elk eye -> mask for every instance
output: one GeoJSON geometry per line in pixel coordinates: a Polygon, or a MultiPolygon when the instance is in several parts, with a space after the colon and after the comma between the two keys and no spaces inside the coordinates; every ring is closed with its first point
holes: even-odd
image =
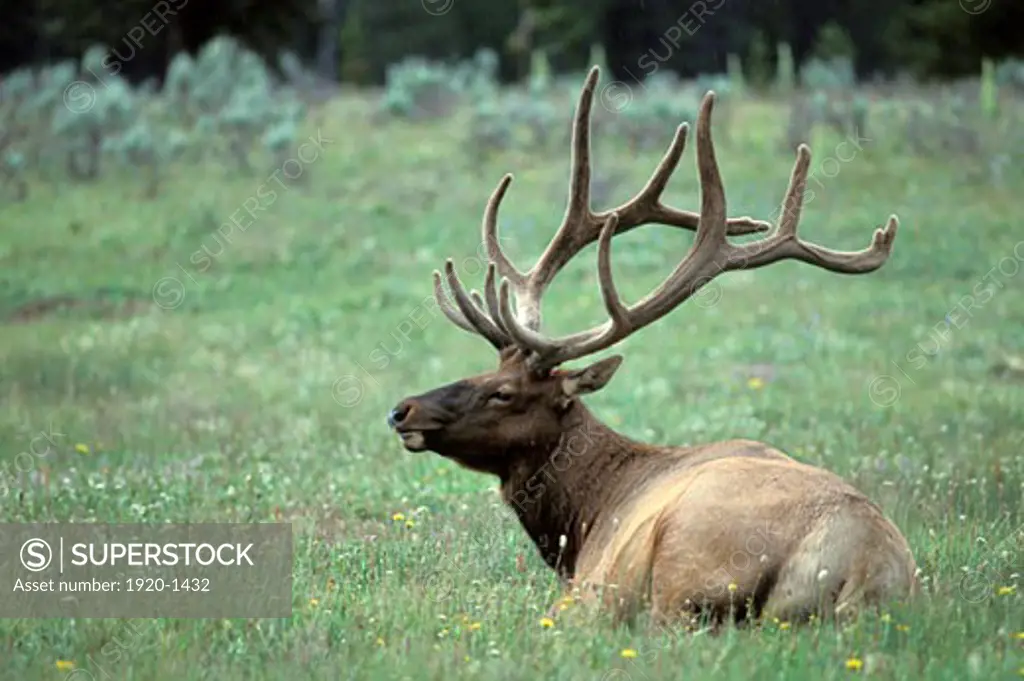
{"type": "Polygon", "coordinates": [[[487,399],[490,401],[504,404],[510,402],[514,394],[504,389],[499,389],[491,394],[487,399]]]}

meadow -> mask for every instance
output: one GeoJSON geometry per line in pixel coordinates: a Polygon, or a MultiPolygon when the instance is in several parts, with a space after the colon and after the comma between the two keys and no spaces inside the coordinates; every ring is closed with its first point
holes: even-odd
{"type": "MultiPolygon", "coordinates": [[[[254,155],[252,172],[240,172],[212,154],[167,162],[153,191],[131,168],[114,167],[94,181],[56,181],[27,172],[24,198],[0,202],[0,456],[3,522],[291,522],[294,530],[294,611],[289,619],[8,619],[0,622],[0,677],[14,679],[603,679],[915,679],[996,681],[1024,676],[1024,335],[1024,238],[1019,174],[999,183],[988,176],[988,162],[950,149],[928,156],[899,149],[881,129],[853,139],[821,125],[810,129],[814,173],[800,235],[831,248],[861,249],[892,212],[901,220],[892,259],[877,273],[847,278],[794,262],[725,275],[671,315],[613,349],[627,358],[610,386],[587,401],[598,416],[630,436],[653,442],[683,444],[738,437],[758,439],[843,476],[876,500],[906,534],[921,570],[922,596],[846,626],[771,622],[719,634],[620,627],[565,600],[556,579],[497,497],[496,482],[428,453],[407,454],[384,420],[399,399],[495,366],[489,345],[451,325],[431,305],[431,273],[452,256],[463,281],[483,285],[479,216],[502,173],[516,174],[500,216],[506,252],[523,268],[539,255],[563,214],[569,158],[564,129],[581,79],[570,78],[568,94],[555,97],[553,139],[539,145],[521,137],[481,155],[466,140],[467,121],[459,112],[420,119],[380,114],[380,92],[344,90],[309,106],[283,153],[254,155]]],[[[731,215],[776,215],[795,156],[784,147],[787,101],[752,95],[732,98],[715,130],[731,215]]],[[[651,146],[595,126],[595,208],[621,203],[640,189],[671,139],[672,124],[656,128],[651,146]]],[[[687,252],[692,233],[650,226],[616,238],[612,258],[622,296],[633,302],[657,284],[687,252]]],[[[545,322],[554,334],[578,330],[603,320],[592,245],[560,275],[545,300],[545,322]]],[[[696,210],[699,200],[693,150],[689,147],[664,198],[672,205],[696,210]]],[[[641,100],[636,85],[601,113],[607,130],[641,100]]],[[[1005,173],[1019,173],[1021,156],[1014,155],[1005,173]]]]}

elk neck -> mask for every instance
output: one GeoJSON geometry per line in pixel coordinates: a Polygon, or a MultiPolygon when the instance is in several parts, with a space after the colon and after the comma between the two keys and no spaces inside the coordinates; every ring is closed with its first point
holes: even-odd
{"type": "Polygon", "coordinates": [[[561,437],[553,443],[513,453],[507,474],[501,477],[501,495],[516,514],[546,563],[566,579],[573,576],[580,551],[595,527],[611,522],[614,515],[636,492],[661,449],[651,445],[632,440],[616,432],[596,418],[581,402],[577,401],[564,418],[561,437]]]}

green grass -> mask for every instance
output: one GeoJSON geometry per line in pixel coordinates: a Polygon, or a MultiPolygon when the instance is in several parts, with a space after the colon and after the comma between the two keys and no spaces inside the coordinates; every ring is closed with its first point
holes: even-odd
{"type": "MultiPolygon", "coordinates": [[[[924,597],[840,630],[825,626],[728,631],[719,637],[620,628],[570,607],[551,629],[538,623],[561,593],[520,528],[502,513],[494,481],[429,454],[408,455],[386,428],[385,413],[398,399],[495,366],[489,346],[420,307],[431,292],[431,271],[452,255],[464,279],[480,287],[479,222],[483,205],[503,171],[517,174],[501,212],[508,252],[523,267],[540,253],[563,213],[569,151],[511,153],[471,166],[454,123],[372,123],[359,102],[333,104],[323,117],[324,152],[243,231],[237,230],[203,273],[189,259],[205,245],[216,254],[215,232],[267,178],[234,176],[217,166],[175,169],[156,201],[142,201],[135,177],[110,177],[98,186],[34,186],[30,202],[0,205],[0,316],[27,318],[5,322],[0,339],[0,463],[8,471],[3,521],[152,522],[294,522],[294,614],[289,620],[5,620],[0,623],[0,677],[15,679],[68,678],[56,661],[74,662],[76,679],[646,679],[949,679],[1011,679],[1024,667],[1024,605],[1022,526],[1024,383],[1014,361],[1024,355],[1020,192],[960,183],[957,162],[894,157],[868,144],[847,162],[822,166],[841,140],[814,139],[815,196],[803,214],[802,237],[836,248],[861,249],[892,211],[900,215],[901,228],[890,263],[872,275],[845,278],[793,262],[724,276],[707,293],[618,347],[627,360],[608,388],[587,402],[600,417],[635,438],[679,444],[734,437],[756,438],[841,474],[878,502],[906,533],[923,573],[924,597]],[[40,430],[51,427],[62,435],[48,456],[16,459],[40,430]],[[62,296],[79,303],[41,315],[25,315],[24,306],[62,296]],[[970,293],[975,307],[940,338],[944,318],[970,293]],[[183,297],[171,310],[152,305],[155,284],[162,304],[177,303],[166,276],[183,284],[183,297]]],[[[793,157],[776,151],[784,114],[752,103],[736,111],[729,142],[718,145],[732,215],[772,216],[784,192],[793,157]]],[[[691,234],[651,227],[617,239],[612,254],[621,292],[631,302],[656,285],[685,253],[691,234]]],[[[544,305],[551,331],[564,333],[602,320],[592,246],[558,278],[544,305]]],[[[659,155],[634,158],[612,138],[595,140],[596,174],[616,181],[597,209],[625,200],[646,180],[659,155]]],[[[665,196],[674,205],[696,207],[698,194],[691,147],[665,196]]]]}

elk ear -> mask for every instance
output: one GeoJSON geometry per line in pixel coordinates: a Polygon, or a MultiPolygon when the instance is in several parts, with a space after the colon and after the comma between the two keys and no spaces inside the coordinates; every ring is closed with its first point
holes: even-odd
{"type": "Polygon", "coordinates": [[[565,372],[562,377],[562,393],[569,400],[574,397],[595,392],[603,388],[611,379],[623,360],[622,355],[615,355],[594,363],[582,369],[565,372]]]}

